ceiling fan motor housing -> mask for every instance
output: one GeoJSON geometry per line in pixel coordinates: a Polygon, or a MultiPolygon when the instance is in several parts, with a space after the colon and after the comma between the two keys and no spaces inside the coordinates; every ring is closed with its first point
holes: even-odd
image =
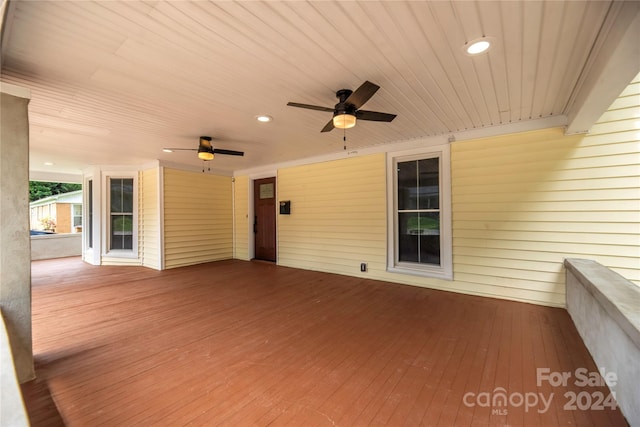
{"type": "Polygon", "coordinates": [[[336,92],[336,97],[339,99],[340,103],[341,104],[345,102],[353,92],[352,90],[348,89],[341,89],[336,92]]]}
{"type": "Polygon", "coordinates": [[[340,103],[335,105],[335,110],[333,116],[339,116],[337,115],[347,114],[355,116],[356,112],[356,107],[350,104],[348,104],[340,103]]]}
{"type": "Polygon", "coordinates": [[[355,115],[356,109],[355,105],[345,102],[354,91],[347,89],[343,89],[336,92],[336,96],[339,100],[339,103],[336,104],[334,108],[334,117],[343,114],[355,115]]]}

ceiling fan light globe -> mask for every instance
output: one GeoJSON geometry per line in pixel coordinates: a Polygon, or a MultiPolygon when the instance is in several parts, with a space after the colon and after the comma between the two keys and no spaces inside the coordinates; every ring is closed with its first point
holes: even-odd
{"type": "Polygon", "coordinates": [[[198,158],[202,160],[208,161],[213,160],[214,156],[214,154],[210,152],[206,151],[198,151],[198,158]]]}
{"type": "Polygon", "coordinates": [[[355,115],[345,113],[343,114],[338,114],[333,117],[333,124],[335,128],[342,129],[348,129],[354,127],[356,124],[356,119],[355,115]]]}

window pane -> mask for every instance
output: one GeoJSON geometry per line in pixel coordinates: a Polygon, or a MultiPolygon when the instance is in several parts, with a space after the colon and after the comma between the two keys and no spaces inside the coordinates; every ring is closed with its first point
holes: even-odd
{"type": "Polygon", "coordinates": [[[111,249],[132,249],[133,223],[131,215],[111,215],[111,249]]]}
{"type": "Polygon", "coordinates": [[[133,179],[111,179],[111,212],[124,213],[131,213],[133,210],[133,179]]]}
{"type": "Polygon", "coordinates": [[[110,239],[111,242],[110,249],[133,249],[133,179],[130,178],[126,179],[110,179],[111,218],[110,239]]]}
{"type": "Polygon", "coordinates": [[[397,172],[398,176],[397,180],[398,202],[398,210],[410,210],[417,209],[417,193],[416,191],[418,183],[417,166],[417,161],[410,161],[406,162],[399,162],[397,165],[397,172]]]}
{"type": "Polygon", "coordinates": [[[133,213],[133,179],[123,179],[122,182],[122,212],[133,213]]]}
{"type": "Polygon", "coordinates": [[[412,262],[424,264],[440,264],[440,228],[439,213],[398,213],[399,232],[398,241],[398,261],[403,262],[412,262]]]}
{"type": "Polygon", "coordinates": [[[132,250],[132,235],[111,235],[111,248],[113,249],[132,250]]]}
{"type": "Polygon", "coordinates": [[[440,222],[439,213],[421,213],[419,222],[420,228],[419,257],[419,262],[423,264],[431,264],[440,265],[440,222]]]}
{"type": "Polygon", "coordinates": [[[418,209],[439,209],[439,158],[431,158],[419,160],[417,169],[419,174],[418,187],[418,209]]]}
{"type": "Polygon", "coordinates": [[[110,196],[111,212],[123,212],[122,205],[122,179],[111,179],[110,182],[111,192],[110,196]]]}
{"type": "Polygon", "coordinates": [[[112,215],[112,232],[116,234],[132,234],[133,227],[132,226],[132,217],[129,215],[112,215]]]}
{"type": "Polygon", "coordinates": [[[418,235],[415,228],[415,223],[419,217],[419,213],[399,213],[398,216],[399,231],[398,242],[398,251],[399,249],[398,260],[401,262],[418,262],[418,248],[419,242],[418,235]]]}

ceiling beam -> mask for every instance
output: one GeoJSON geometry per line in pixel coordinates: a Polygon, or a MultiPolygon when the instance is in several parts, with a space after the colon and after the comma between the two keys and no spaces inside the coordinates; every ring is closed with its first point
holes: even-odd
{"type": "Polygon", "coordinates": [[[640,2],[630,1],[623,2],[613,2],[611,8],[593,49],[592,54],[583,71],[565,111],[568,121],[566,135],[586,133],[640,71],[640,6],[640,2]]]}

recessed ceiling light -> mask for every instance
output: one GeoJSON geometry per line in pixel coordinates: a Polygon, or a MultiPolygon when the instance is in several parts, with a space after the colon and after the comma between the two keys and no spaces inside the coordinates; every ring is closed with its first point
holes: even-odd
{"type": "Polygon", "coordinates": [[[255,117],[258,121],[264,123],[270,122],[274,119],[270,116],[266,115],[259,115],[255,117]]]}
{"type": "Polygon", "coordinates": [[[173,150],[165,148],[165,149],[162,150],[163,152],[168,153],[172,153],[173,151],[173,150]]]}
{"type": "Polygon", "coordinates": [[[55,164],[52,162],[44,162],[44,165],[48,166],[52,166],[55,164]]]}
{"type": "Polygon", "coordinates": [[[488,51],[492,44],[492,41],[490,37],[482,37],[482,38],[471,41],[467,43],[463,46],[465,53],[471,56],[479,55],[488,51]]]}

